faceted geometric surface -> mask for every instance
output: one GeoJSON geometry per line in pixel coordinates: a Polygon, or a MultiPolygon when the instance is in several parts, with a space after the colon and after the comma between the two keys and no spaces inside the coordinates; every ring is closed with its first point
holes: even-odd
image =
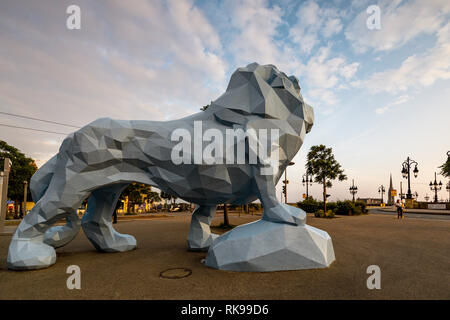
{"type": "Polygon", "coordinates": [[[335,259],[331,238],[326,232],[307,225],[296,226],[259,220],[259,221],[239,226],[216,239],[209,249],[205,262],[207,266],[219,269],[233,271],[256,271],[260,272],[286,270],[292,270],[318,268],[327,268],[335,259]]]}
{"type": "Polygon", "coordinates": [[[210,225],[211,221],[215,214],[216,206],[199,206],[195,208],[192,216],[190,230],[188,236],[188,249],[191,251],[207,251],[209,247],[212,242],[218,235],[211,233],[210,229],[210,225]]]}
{"type": "MultiPolygon", "coordinates": [[[[230,265],[229,261],[250,259],[249,270],[262,269],[266,270],[285,269],[279,262],[271,266],[266,260],[252,256],[255,250],[285,257],[284,265],[293,269],[328,264],[330,256],[322,262],[308,243],[317,238],[305,225],[306,215],[302,210],[279,203],[274,189],[286,167],[301,147],[306,134],[310,131],[314,120],[313,109],[303,101],[298,80],[279,71],[275,66],[253,63],[232,73],[226,92],[212,102],[206,110],[178,120],[164,121],[99,119],[71,134],[63,141],[58,153],[36,172],[29,185],[36,205],[20,224],[12,238],[8,255],[8,267],[12,269],[35,269],[47,267],[55,262],[55,248],[68,244],[80,230],[80,223],[76,211],[83,201],[89,197],[87,210],[81,222],[84,233],[99,251],[118,252],[136,249],[136,240],[131,236],[118,233],[112,228],[111,217],[121,192],[129,184],[135,182],[151,185],[197,206],[193,216],[188,238],[188,249],[193,250],[208,250],[212,242],[221,244],[207,255],[219,262],[209,264],[218,268],[230,265]],[[232,231],[233,239],[223,236],[214,240],[209,227],[218,203],[244,204],[260,199],[263,206],[263,230],[243,226],[232,231]],[[277,250],[266,249],[267,241],[253,240],[277,235],[277,250]],[[252,137],[238,132],[249,133],[253,130],[259,135],[265,132],[267,140],[259,139],[257,144],[252,143],[252,137]],[[173,159],[181,147],[183,162],[173,159]],[[66,218],[66,225],[52,227],[54,223],[66,218]],[[226,248],[236,248],[240,238],[243,242],[236,253],[226,248]],[[266,151],[268,155],[278,155],[273,162],[267,162],[266,151]],[[243,251],[249,243],[254,245],[245,255],[243,251]],[[221,140],[225,150],[216,147],[221,140]],[[234,133],[228,141],[228,132],[234,133]],[[302,251],[303,242],[307,251],[302,251]],[[299,237],[293,236],[298,231],[299,237]]],[[[239,263],[241,270],[246,270],[245,264],[239,263]]]]}

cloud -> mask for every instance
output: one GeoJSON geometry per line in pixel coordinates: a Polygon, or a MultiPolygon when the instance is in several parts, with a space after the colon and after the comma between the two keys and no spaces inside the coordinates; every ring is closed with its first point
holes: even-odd
{"type": "Polygon", "coordinates": [[[299,56],[299,48],[305,48],[310,40],[315,44],[317,33],[321,32],[328,36],[340,31],[342,26],[336,9],[328,8],[320,8],[315,2],[311,1],[301,5],[297,13],[298,22],[295,27],[289,28],[289,38],[295,34],[294,30],[300,30],[309,31],[298,39],[299,43],[290,43],[285,39],[279,40],[280,34],[279,30],[287,25],[285,18],[288,13],[286,8],[281,9],[277,6],[271,6],[267,0],[253,0],[249,1],[229,1],[223,10],[229,12],[230,22],[227,28],[234,30],[231,39],[231,45],[226,47],[237,65],[243,65],[255,61],[263,64],[268,63],[275,64],[286,73],[293,74],[299,77],[301,86],[308,88],[305,98],[328,109],[339,102],[336,91],[346,87],[347,82],[353,78],[360,63],[349,63],[346,58],[342,56],[334,57],[330,46],[321,47],[313,54],[308,57],[299,56]]]}
{"type": "Polygon", "coordinates": [[[412,89],[418,89],[432,85],[438,80],[443,80],[450,79],[450,23],[448,23],[438,30],[436,34],[437,39],[435,45],[422,54],[414,54],[407,57],[398,68],[392,68],[381,72],[377,72],[368,77],[367,79],[355,84],[358,87],[366,87],[371,93],[384,92],[395,94],[412,89]]]}
{"type": "MultiPolygon", "coordinates": [[[[65,25],[67,1],[45,1],[33,2],[17,0],[0,3],[0,100],[2,110],[52,120],[71,123],[81,126],[103,116],[124,119],[139,119],[160,120],[171,119],[190,114],[219,95],[226,87],[227,64],[222,56],[223,50],[219,35],[201,10],[191,0],[163,1],[135,1],[132,5],[121,1],[94,2],[82,0],[78,1],[82,15],[81,30],[68,30],[65,25]]],[[[24,150],[36,150],[32,142],[15,134],[14,130],[2,128],[2,139],[19,146],[24,150]]],[[[46,155],[57,152],[57,145],[46,145],[47,150],[38,155],[40,160],[46,155]]],[[[47,125],[33,123],[34,128],[47,129],[47,125]]],[[[65,128],[60,127],[52,131],[66,132],[65,128]]]]}
{"type": "Polygon", "coordinates": [[[378,108],[374,111],[378,114],[382,114],[388,111],[394,106],[405,103],[406,102],[410,100],[412,98],[408,95],[403,95],[398,97],[397,97],[394,101],[381,108],[378,108]]]}
{"type": "Polygon", "coordinates": [[[310,96],[318,103],[327,105],[328,107],[336,105],[339,101],[337,95],[337,91],[345,88],[348,81],[353,78],[359,66],[358,62],[348,63],[345,57],[340,56],[336,57],[331,57],[331,47],[321,47],[316,54],[311,57],[306,64],[300,67],[301,73],[306,81],[309,89],[307,94],[310,96]]]}
{"type": "Polygon", "coordinates": [[[277,28],[281,25],[283,12],[278,6],[270,7],[268,1],[264,0],[239,0],[227,2],[231,25],[235,34],[229,49],[233,55],[238,65],[256,62],[263,64],[273,63],[280,60],[281,53],[279,47],[274,39],[277,34],[277,28]]]}
{"type": "Polygon", "coordinates": [[[383,0],[378,2],[381,12],[381,30],[369,30],[366,25],[366,21],[369,16],[364,8],[345,29],[345,36],[357,52],[364,52],[370,49],[377,51],[389,51],[401,47],[416,37],[422,34],[432,34],[438,31],[445,22],[449,20],[450,6],[449,0],[434,0],[424,1],[420,0],[402,1],[383,0]]]}
{"type": "Polygon", "coordinates": [[[319,35],[323,36],[324,38],[328,38],[340,32],[343,27],[338,10],[334,8],[321,8],[315,1],[307,1],[300,5],[296,14],[297,22],[293,27],[289,29],[289,36],[294,43],[298,44],[302,52],[309,54],[314,47],[320,42],[319,35]]]}

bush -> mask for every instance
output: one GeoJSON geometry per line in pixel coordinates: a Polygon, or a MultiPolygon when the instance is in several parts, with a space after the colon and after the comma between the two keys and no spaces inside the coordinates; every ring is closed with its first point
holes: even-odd
{"type": "Polygon", "coordinates": [[[362,213],[364,214],[368,212],[367,205],[365,202],[361,201],[356,201],[355,204],[355,206],[360,208],[362,213]]]}
{"type": "Polygon", "coordinates": [[[314,200],[312,197],[308,197],[308,198],[302,201],[303,202],[298,202],[297,205],[298,207],[308,213],[315,213],[320,209],[321,205],[318,201],[314,200]]]}
{"type": "Polygon", "coordinates": [[[325,212],[324,214],[324,210],[320,209],[314,213],[315,217],[322,218],[333,218],[335,215],[333,211],[331,210],[327,210],[326,214],[325,212]]]}
{"type": "Polygon", "coordinates": [[[314,214],[315,217],[319,218],[324,216],[324,211],[322,209],[318,209],[320,210],[317,210],[314,214]]]}
{"type": "Polygon", "coordinates": [[[339,215],[352,215],[355,208],[355,205],[350,201],[337,201],[336,206],[336,211],[335,213],[339,215]]]}
{"type": "Polygon", "coordinates": [[[355,203],[349,200],[345,200],[347,201],[339,201],[336,203],[337,207],[335,211],[336,214],[341,215],[360,215],[364,213],[367,213],[366,205],[363,201],[359,201],[355,203]]]}
{"type": "Polygon", "coordinates": [[[352,214],[355,215],[361,215],[363,213],[361,207],[357,206],[356,205],[352,214]]]}
{"type": "MultiPolygon", "coordinates": [[[[337,204],[334,202],[328,202],[326,206],[327,207],[327,211],[330,210],[334,212],[337,210],[337,204]]],[[[321,202],[321,206],[323,207],[323,202],[321,202]]]]}
{"type": "Polygon", "coordinates": [[[327,210],[326,217],[327,218],[333,218],[335,217],[335,213],[331,210],[327,210]]]}

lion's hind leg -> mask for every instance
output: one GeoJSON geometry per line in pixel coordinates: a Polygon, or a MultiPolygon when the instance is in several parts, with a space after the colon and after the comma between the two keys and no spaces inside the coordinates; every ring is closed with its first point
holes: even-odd
{"type": "MultiPolygon", "coordinates": [[[[7,262],[8,268],[16,270],[26,270],[46,268],[55,263],[56,259],[56,254],[54,248],[44,242],[45,234],[54,223],[60,220],[76,214],[76,209],[89,194],[82,192],[76,193],[66,191],[63,185],[59,187],[60,192],[51,192],[47,193],[38,201],[29,214],[27,214],[17,228],[11,240],[9,248],[7,262]]],[[[74,238],[72,236],[69,241],[74,238]]]]}
{"type": "Polygon", "coordinates": [[[85,234],[97,250],[105,252],[122,252],[132,250],[136,248],[136,240],[132,235],[121,234],[114,230],[112,223],[112,215],[122,191],[126,188],[128,184],[116,184],[114,185],[106,186],[93,191],[88,201],[87,211],[83,217],[81,223],[85,234]]]}

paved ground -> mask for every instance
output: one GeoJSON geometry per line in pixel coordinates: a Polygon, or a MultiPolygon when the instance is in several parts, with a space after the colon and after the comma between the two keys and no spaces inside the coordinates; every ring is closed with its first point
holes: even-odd
{"type": "MultiPolygon", "coordinates": [[[[48,269],[23,272],[10,271],[6,269],[6,257],[10,236],[0,236],[0,299],[244,299],[450,299],[450,220],[410,219],[399,220],[389,215],[371,215],[330,219],[308,218],[309,224],[327,231],[333,239],[337,260],[328,269],[262,273],[242,273],[219,271],[205,267],[201,262],[206,253],[186,252],[186,238],[188,231],[189,214],[179,214],[174,217],[119,222],[116,226],[120,232],[133,234],[138,240],[138,249],[130,252],[110,254],[96,252],[82,232],[71,244],[57,250],[58,259],[55,265],[48,269]],[[66,268],[73,263],[81,267],[82,290],[67,290],[66,285],[66,268]],[[366,267],[374,264],[381,268],[381,290],[368,290],[366,286],[366,267]],[[173,280],[160,278],[160,271],[178,267],[192,269],[192,275],[182,279],[173,280]]],[[[258,216],[231,216],[231,223],[237,224],[256,220],[258,216]]],[[[212,223],[220,224],[220,214],[212,223]]]]}

